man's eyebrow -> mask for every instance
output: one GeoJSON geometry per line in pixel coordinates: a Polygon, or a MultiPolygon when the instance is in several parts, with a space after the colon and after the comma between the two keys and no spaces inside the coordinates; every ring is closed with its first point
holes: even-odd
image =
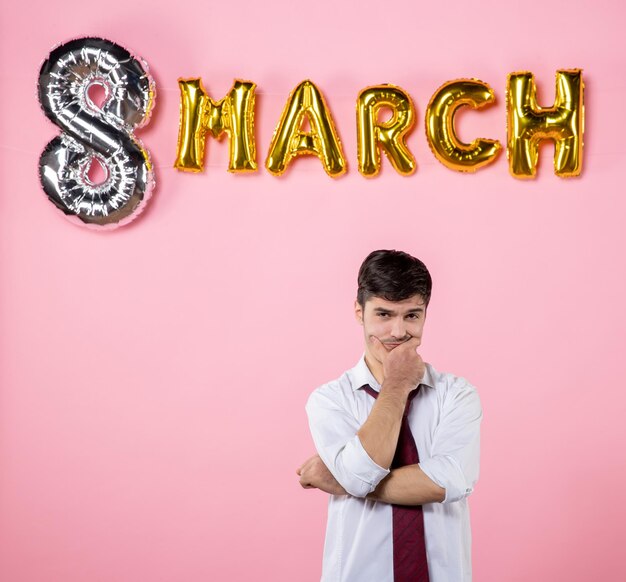
{"type": "MultiPolygon", "coordinates": [[[[388,309],[381,307],[377,307],[373,310],[378,313],[385,313],[392,314],[397,313],[393,310],[388,309]]],[[[413,313],[424,312],[424,308],[422,307],[418,307],[407,310],[406,314],[413,313]]]]}

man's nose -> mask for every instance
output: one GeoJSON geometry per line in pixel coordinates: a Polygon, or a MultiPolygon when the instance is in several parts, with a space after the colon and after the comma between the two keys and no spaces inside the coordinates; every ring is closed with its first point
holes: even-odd
{"type": "Polygon", "coordinates": [[[405,321],[401,318],[395,318],[392,325],[391,334],[395,339],[401,339],[405,337],[406,333],[405,321]]]}

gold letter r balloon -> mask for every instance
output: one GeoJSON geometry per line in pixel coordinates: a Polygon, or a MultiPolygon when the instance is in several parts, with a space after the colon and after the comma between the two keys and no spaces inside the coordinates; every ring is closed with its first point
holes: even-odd
{"type": "Polygon", "coordinates": [[[379,144],[395,169],[402,175],[409,175],[415,171],[416,167],[415,160],[405,143],[405,137],[411,130],[414,124],[415,116],[415,110],[410,96],[400,88],[389,84],[367,87],[361,91],[357,99],[357,124],[358,164],[359,170],[365,177],[372,177],[379,173],[380,167],[380,159],[379,144]],[[379,121],[379,115],[381,108],[389,108],[393,111],[391,118],[386,121],[379,121]]]}

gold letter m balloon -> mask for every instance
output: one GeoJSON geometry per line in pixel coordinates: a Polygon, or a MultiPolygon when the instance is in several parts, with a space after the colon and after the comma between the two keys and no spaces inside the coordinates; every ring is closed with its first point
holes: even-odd
{"type": "Polygon", "coordinates": [[[507,93],[508,154],[510,171],[513,176],[519,178],[531,178],[535,176],[538,157],[539,142],[545,139],[552,139],[555,143],[555,154],[554,163],[555,173],[561,177],[579,176],[582,168],[582,158],[584,119],[583,83],[581,69],[556,71],[556,98],[553,106],[549,108],[541,108],[536,102],[536,88],[532,74],[528,72],[513,73],[509,75],[507,93]]]}
{"type": "Polygon", "coordinates": [[[229,94],[218,102],[211,99],[204,90],[200,79],[178,79],[181,94],[179,135],[177,157],[175,164],[176,169],[197,172],[202,171],[204,163],[204,155],[207,130],[211,132],[212,136],[219,139],[226,133],[230,140],[230,152],[229,171],[234,172],[252,171],[257,170],[254,131],[255,83],[236,80],[229,94]]]}

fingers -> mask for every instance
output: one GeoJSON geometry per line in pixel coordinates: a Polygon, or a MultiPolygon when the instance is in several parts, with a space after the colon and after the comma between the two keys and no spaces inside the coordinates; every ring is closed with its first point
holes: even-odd
{"type": "Polygon", "coordinates": [[[297,473],[300,477],[299,481],[300,485],[304,488],[310,488],[311,486],[306,475],[307,468],[309,461],[306,461],[297,471],[297,473]]]}
{"type": "Polygon", "coordinates": [[[377,336],[371,335],[369,339],[370,339],[370,345],[373,352],[376,358],[382,362],[384,362],[387,356],[387,350],[382,342],[377,336]]]}
{"type": "Polygon", "coordinates": [[[377,336],[372,335],[371,334],[370,339],[375,349],[379,349],[383,350],[384,346],[382,342],[377,336]]]}
{"type": "Polygon", "coordinates": [[[418,346],[419,347],[421,343],[421,338],[419,337],[414,337],[416,336],[409,338],[409,340],[404,343],[407,347],[407,349],[411,349],[416,350],[418,346]]]}
{"type": "Polygon", "coordinates": [[[313,463],[318,459],[322,460],[319,456],[319,455],[315,455],[307,459],[296,471],[297,476],[302,476],[308,469],[311,465],[313,463]]]}
{"type": "Polygon", "coordinates": [[[412,353],[415,355],[420,356],[417,353],[417,349],[421,343],[421,338],[413,336],[407,340],[396,347],[388,353],[388,356],[394,359],[401,357],[401,354],[408,354],[412,353]]]}
{"type": "Polygon", "coordinates": [[[308,489],[309,488],[315,488],[315,486],[311,484],[310,476],[307,476],[306,468],[304,468],[301,472],[299,482],[302,488],[308,489]]]}
{"type": "Polygon", "coordinates": [[[301,476],[302,474],[306,469],[309,464],[311,459],[309,459],[303,463],[296,471],[297,475],[301,476]]]}
{"type": "Polygon", "coordinates": [[[320,466],[327,470],[320,456],[316,454],[305,461],[296,471],[300,478],[299,482],[302,488],[309,489],[313,488],[317,489],[319,484],[320,476],[320,466]]]}

